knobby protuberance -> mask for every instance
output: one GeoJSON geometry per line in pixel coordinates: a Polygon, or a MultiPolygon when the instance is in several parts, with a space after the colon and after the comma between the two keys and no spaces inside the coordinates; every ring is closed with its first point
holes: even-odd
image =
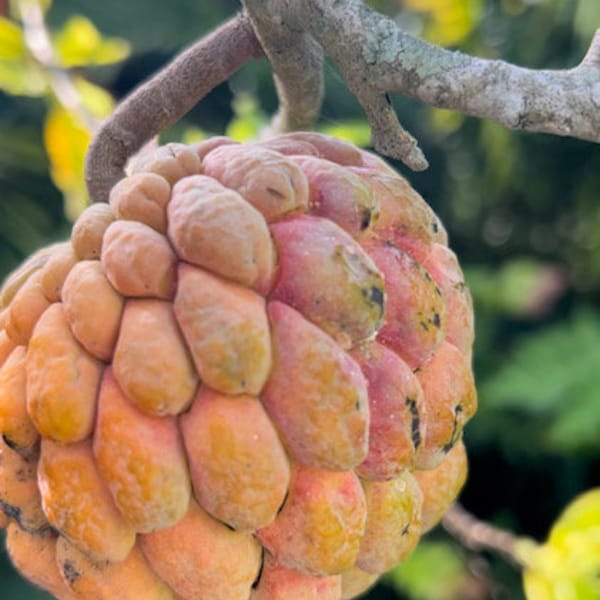
{"type": "Polygon", "coordinates": [[[90,197],[97,202],[107,202],[110,189],[123,177],[126,161],[155,135],[181,118],[202,98],[249,60],[261,57],[263,53],[247,16],[239,14],[188,49],[120,104],[111,117],[100,126],[89,148],[86,159],[86,180],[90,197]]]}
{"type": "Polygon", "coordinates": [[[323,65],[323,49],[308,33],[291,29],[283,16],[274,17],[265,11],[266,3],[261,0],[243,0],[244,6],[252,22],[256,34],[272,67],[279,101],[279,109],[271,124],[270,133],[278,133],[297,130],[312,129],[320,113],[324,90],[323,65]]]}

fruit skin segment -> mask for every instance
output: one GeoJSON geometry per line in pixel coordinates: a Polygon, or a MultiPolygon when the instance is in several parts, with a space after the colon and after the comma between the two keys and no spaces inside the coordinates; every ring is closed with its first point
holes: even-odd
{"type": "Polygon", "coordinates": [[[356,564],[360,569],[372,573],[384,573],[407,558],[418,542],[421,534],[421,512],[423,496],[418,484],[413,475],[407,469],[398,478],[384,482],[365,482],[364,486],[367,509],[367,520],[356,564]]]}
{"type": "Polygon", "coordinates": [[[93,457],[91,439],[68,445],[60,444],[49,439],[43,439],[41,446],[41,454],[38,465],[38,481],[44,512],[50,524],[73,544],[84,552],[94,561],[120,562],[126,558],[135,542],[135,531],[126,524],[113,502],[112,498],[97,470],[93,457]]]}
{"type": "Polygon", "coordinates": [[[107,484],[115,502],[128,524],[138,532],[148,532],[171,525],[180,520],[187,511],[191,493],[191,487],[184,453],[179,432],[173,417],[154,417],[142,413],[129,402],[116,382],[111,369],[107,369],[104,375],[99,396],[97,423],[94,435],[93,450],[101,476],[107,484]]]}
{"type": "Polygon", "coordinates": [[[9,355],[0,369],[0,433],[14,446],[25,449],[33,447],[39,439],[39,434],[32,422],[27,412],[26,387],[26,367],[27,351],[24,346],[17,346],[9,355]]]}
{"type": "Polygon", "coordinates": [[[273,368],[262,398],[267,411],[281,432],[285,444],[295,458],[304,464],[319,468],[342,471],[351,469],[363,461],[367,453],[369,417],[366,382],[356,362],[348,355],[323,331],[303,318],[297,311],[280,302],[270,302],[268,308],[273,344],[273,368]]]}
{"type": "Polygon", "coordinates": [[[0,510],[23,530],[30,532],[38,532],[48,529],[48,523],[42,509],[40,492],[37,483],[37,456],[33,453],[23,456],[6,445],[4,439],[0,438],[0,510]]]}
{"type": "Polygon", "coordinates": [[[0,527],[7,528],[10,554],[23,575],[63,600],[350,600],[365,592],[382,573],[407,557],[423,534],[437,523],[463,486],[467,466],[461,431],[478,406],[470,363],[473,334],[472,303],[455,255],[448,249],[446,231],[424,200],[381,159],[348,143],[317,133],[298,132],[243,145],[219,136],[191,146],[176,144],[143,151],[111,193],[108,204],[89,206],[75,223],[70,240],[37,251],[0,288],[0,527]]]}
{"type": "Polygon", "coordinates": [[[258,399],[243,394],[233,397],[220,394],[203,386],[195,399],[191,410],[182,416],[180,421],[196,498],[200,505],[218,520],[222,521],[237,531],[252,532],[271,523],[274,519],[286,496],[290,478],[289,463],[275,429],[258,399]]]}
{"type": "Polygon", "coordinates": [[[95,562],[68,542],[65,538],[59,536],[56,543],[56,560],[63,579],[67,584],[74,597],[83,600],[112,600],[116,598],[123,600],[179,600],[173,592],[152,570],[139,548],[135,546],[123,561],[115,563],[105,562],[95,562]]]}
{"type": "Polygon", "coordinates": [[[308,183],[304,172],[292,161],[279,153],[257,145],[229,145],[221,146],[207,154],[202,164],[204,174],[219,181],[225,186],[236,191],[262,214],[267,222],[271,223],[296,212],[303,212],[308,207],[308,183]]]}
{"type": "Polygon", "coordinates": [[[211,517],[200,507],[193,500],[186,515],[174,525],[140,536],[140,546],[146,558],[157,575],[185,600],[194,600],[198,598],[205,600],[247,600],[251,587],[258,575],[261,563],[261,546],[252,535],[231,530],[211,517]]]}
{"type": "Polygon", "coordinates": [[[458,496],[466,480],[468,468],[466,451],[463,441],[459,440],[440,464],[433,469],[415,471],[414,474],[423,493],[422,524],[422,534],[426,533],[438,524],[448,508],[458,496]]]}
{"type": "Polygon", "coordinates": [[[169,224],[168,229],[169,237],[181,259],[263,293],[269,289],[274,270],[275,254],[273,245],[264,217],[237,193],[223,186],[213,179],[201,174],[180,181],[174,187],[168,209],[169,224]]]}
{"type": "Polygon", "coordinates": [[[321,577],[316,577],[287,568],[278,563],[271,554],[266,552],[258,584],[251,594],[249,600],[286,600],[290,599],[299,600],[339,600],[341,596],[341,577],[336,575],[321,577]]]}
{"type": "Polygon", "coordinates": [[[271,347],[264,299],[253,291],[220,279],[205,271],[182,263],[179,268],[179,284],[174,303],[175,315],[189,348],[201,380],[216,390],[229,394],[247,393],[255,395],[259,394],[268,376],[271,365],[271,347]]]}
{"type": "Polygon", "coordinates": [[[72,334],[62,304],[54,303],[46,310],[37,324],[28,347],[26,371],[27,379],[27,408],[29,415],[40,434],[51,439],[65,443],[79,441],[88,437],[93,431],[96,408],[96,397],[103,366],[101,362],[87,353],[72,334]]]}
{"type": "Polygon", "coordinates": [[[282,565],[316,576],[336,575],[355,564],[366,521],[366,505],[364,493],[358,478],[352,471],[340,472],[327,471],[295,464],[293,468],[289,495],[281,511],[273,523],[257,533],[258,538],[266,548],[282,565]]]}
{"type": "Polygon", "coordinates": [[[465,423],[473,416],[477,407],[477,397],[472,373],[467,358],[453,345],[444,341],[436,353],[421,368],[417,376],[423,388],[426,408],[426,421],[427,433],[424,442],[420,448],[416,460],[416,467],[422,469],[432,469],[439,465],[447,454],[459,440],[465,423]]]}
{"type": "Polygon", "coordinates": [[[365,479],[383,481],[398,477],[404,469],[413,467],[415,454],[423,441],[425,433],[425,406],[422,388],[417,378],[405,362],[395,353],[376,341],[356,347],[350,354],[358,363],[368,383],[369,409],[370,416],[368,453],[364,461],[356,468],[356,472],[365,479]]]}
{"type": "Polygon", "coordinates": [[[175,274],[176,257],[166,238],[143,223],[119,220],[113,222],[106,230],[102,243],[102,265],[107,277],[116,290],[126,296],[171,299],[175,288],[175,274]]]}
{"type": "Polygon", "coordinates": [[[100,261],[79,261],[73,266],[62,285],[61,296],[66,316],[74,336],[90,354],[103,361],[110,361],[119,330],[123,306],[123,298],[114,290],[104,273],[100,261]],[[90,319],[86,317],[89,313],[103,315],[102,319],[90,319]]]}
{"type": "Polygon", "coordinates": [[[124,393],[140,410],[148,414],[158,416],[178,414],[190,406],[198,382],[198,378],[187,349],[179,332],[171,304],[163,301],[146,299],[131,299],[126,302],[112,365],[114,375],[124,393]],[[153,334],[150,338],[147,334],[150,330],[153,334]]]}
{"type": "Polygon", "coordinates": [[[301,215],[270,226],[279,254],[278,277],[269,298],[288,304],[330,335],[345,349],[373,336],[381,324],[384,300],[384,284],[381,274],[369,256],[352,237],[334,223],[325,218],[301,215]]]}
{"type": "Polygon", "coordinates": [[[53,595],[60,600],[74,600],[78,598],[68,587],[61,575],[56,562],[56,543],[58,536],[49,530],[37,534],[28,532],[20,528],[17,523],[11,523],[7,528],[6,544],[9,557],[17,570],[30,581],[53,595]]]}

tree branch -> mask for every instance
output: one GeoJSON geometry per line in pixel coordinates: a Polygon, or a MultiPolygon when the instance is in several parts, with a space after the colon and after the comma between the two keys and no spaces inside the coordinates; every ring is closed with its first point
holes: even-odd
{"type": "Polygon", "coordinates": [[[401,29],[392,21],[367,7],[359,0],[243,0],[249,16],[239,15],[189,49],[125,100],[100,128],[88,152],[86,163],[86,180],[93,201],[106,201],[111,187],[123,176],[125,163],[142,145],[161,130],[177,121],[214,87],[224,81],[246,61],[263,55],[258,35],[273,66],[281,106],[275,125],[280,130],[311,128],[322,102],[322,48],[330,55],[361,104],[372,127],[374,147],[382,153],[401,160],[415,170],[426,168],[427,162],[413,137],[403,129],[389,103],[388,92],[397,92],[436,107],[453,109],[472,116],[494,120],[510,128],[561,135],[600,142],[600,29],[579,66],[566,70],[536,70],[519,67],[502,61],[477,58],[446,50],[415,38],[401,29]]]}
{"type": "Polygon", "coordinates": [[[454,503],[442,518],[442,526],[465,547],[474,551],[489,550],[499,553],[511,562],[521,567],[526,566],[518,550],[518,546],[521,541],[514,533],[501,529],[490,524],[479,520],[467,511],[460,504],[454,503]]]}
{"type": "MultiPolygon", "coordinates": [[[[535,70],[518,67],[502,61],[477,58],[446,50],[415,38],[401,29],[391,20],[366,7],[360,0],[308,0],[298,3],[288,0],[269,0],[272,6],[284,7],[291,27],[310,32],[337,64],[341,74],[358,97],[397,92],[436,107],[454,109],[466,114],[496,121],[510,128],[564,135],[600,143],[600,32],[596,35],[586,57],[578,67],[567,70],[535,70]]],[[[375,127],[376,145],[381,148],[392,148],[395,158],[406,159],[406,150],[394,150],[393,131],[387,132],[375,127]]]]}
{"type": "Polygon", "coordinates": [[[312,129],[320,113],[324,90],[323,73],[323,49],[311,36],[303,32],[294,31],[286,24],[284,15],[273,15],[265,12],[265,3],[261,0],[241,0],[251,20],[256,34],[273,69],[275,82],[279,100],[279,109],[271,125],[271,132],[276,133],[295,130],[312,129]]]}
{"type": "Polygon", "coordinates": [[[86,156],[86,181],[91,199],[96,202],[106,201],[113,185],[124,176],[124,168],[127,160],[155,135],[178,120],[212,89],[227,79],[248,60],[261,57],[263,53],[247,16],[238,15],[188,49],[119,105],[111,117],[100,126],[86,156]]]}

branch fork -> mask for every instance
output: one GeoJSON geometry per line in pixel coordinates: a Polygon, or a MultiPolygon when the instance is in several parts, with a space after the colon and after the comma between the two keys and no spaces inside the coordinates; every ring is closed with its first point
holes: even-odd
{"type": "Polygon", "coordinates": [[[472,116],[494,120],[510,128],[568,136],[600,143],[600,29],[595,35],[586,55],[577,67],[560,71],[526,69],[501,61],[478,58],[440,48],[413,37],[387,18],[365,6],[361,0],[242,0],[245,10],[183,53],[125,100],[110,118],[100,126],[88,152],[86,164],[86,181],[93,201],[106,201],[111,188],[123,175],[127,160],[160,131],[178,120],[212,89],[227,79],[247,61],[266,56],[272,65],[280,106],[271,126],[271,132],[310,129],[318,118],[323,97],[323,56],[329,55],[361,104],[372,129],[372,142],[377,152],[403,161],[414,170],[427,169],[427,161],[413,136],[402,127],[389,101],[389,92],[396,92],[435,107],[453,109],[472,116]]]}

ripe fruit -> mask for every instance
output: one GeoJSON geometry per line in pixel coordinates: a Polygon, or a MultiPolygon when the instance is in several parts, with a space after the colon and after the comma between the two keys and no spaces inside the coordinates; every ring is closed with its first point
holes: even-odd
{"type": "Polygon", "coordinates": [[[438,218],[407,182],[374,156],[325,135],[297,133],[243,146],[221,137],[189,147],[174,143],[142,158],[112,191],[109,204],[90,206],[75,223],[71,241],[38,252],[7,280],[0,295],[0,504],[12,559],[23,575],[62,599],[137,598],[228,600],[354,598],[372,585],[379,575],[405,558],[458,494],[466,471],[461,429],[477,409],[470,363],[473,326],[470,298],[438,218]]]}

